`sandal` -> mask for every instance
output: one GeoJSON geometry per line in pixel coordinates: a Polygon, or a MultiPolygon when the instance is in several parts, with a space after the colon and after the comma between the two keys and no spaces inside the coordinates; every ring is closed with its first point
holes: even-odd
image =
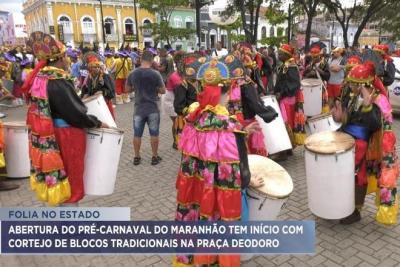
{"type": "Polygon", "coordinates": [[[153,156],[151,161],[151,165],[155,165],[159,164],[162,159],[161,157],[157,156],[153,156]]]}
{"type": "Polygon", "coordinates": [[[133,164],[135,165],[139,165],[141,162],[141,157],[134,157],[133,164]]]}

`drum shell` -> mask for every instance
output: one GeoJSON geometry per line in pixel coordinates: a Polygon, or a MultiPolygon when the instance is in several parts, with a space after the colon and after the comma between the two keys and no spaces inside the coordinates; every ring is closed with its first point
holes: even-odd
{"type": "Polygon", "coordinates": [[[260,221],[277,220],[280,213],[282,207],[286,202],[288,197],[278,199],[266,196],[266,195],[256,191],[257,190],[248,187],[248,196],[247,196],[249,211],[249,221],[260,221]]]}
{"type": "Polygon", "coordinates": [[[338,130],[341,126],[341,123],[335,122],[333,119],[332,115],[327,115],[329,116],[325,116],[318,118],[313,118],[310,120],[308,120],[307,124],[309,125],[310,133],[312,134],[324,131],[334,131],[338,130]]]}
{"type": "Polygon", "coordinates": [[[338,154],[318,154],[305,149],[305,159],[307,183],[308,204],[312,213],[319,217],[326,219],[339,219],[344,218],[353,213],[355,208],[355,152],[354,148],[338,154]]]}
{"type": "Polygon", "coordinates": [[[302,81],[302,87],[304,98],[304,104],[303,106],[304,110],[304,114],[307,116],[314,116],[318,115],[322,113],[322,83],[317,79],[306,79],[302,81]],[[307,81],[311,81],[308,84],[307,81]]]}
{"type": "Polygon", "coordinates": [[[21,127],[9,126],[6,124],[4,124],[4,137],[5,145],[4,154],[6,162],[7,177],[12,178],[25,178],[30,176],[30,168],[29,147],[29,143],[28,128],[26,125],[21,127]]]}
{"type": "Polygon", "coordinates": [[[110,130],[106,131],[102,130],[87,130],[87,139],[85,159],[84,182],[85,194],[99,196],[112,194],[114,190],[117,174],[119,162],[123,141],[123,132],[119,131],[111,132],[110,130]]]}
{"type": "Polygon", "coordinates": [[[276,96],[266,96],[261,98],[265,105],[273,107],[278,114],[278,117],[269,123],[265,123],[259,116],[255,116],[260,125],[264,136],[264,142],[268,152],[270,155],[275,154],[279,152],[292,149],[292,145],[284,122],[282,116],[279,106],[279,104],[275,97],[276,96]]]}
{"type": "Polygon", "coordinates": [[[108,126],[113,127],[117,127],[117,126],[107,105],[102,95],[97,95],[83,100],[83,101],[85,105],[88,109],[87,114],[96,116],[99,120],[107,124],[108,126]]]}

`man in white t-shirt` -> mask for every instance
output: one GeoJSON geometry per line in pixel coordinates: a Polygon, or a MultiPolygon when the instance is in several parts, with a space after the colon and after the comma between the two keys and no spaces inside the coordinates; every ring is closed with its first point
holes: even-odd
{"type": "Polygon", "coordinates": [[[221,58],[227,55],[228,55],[228,50],[225,48],[223,48],[221,43],[219,41],[216,45],[216,49],[213,51],[212,56],[213,57],[221,58]]]}

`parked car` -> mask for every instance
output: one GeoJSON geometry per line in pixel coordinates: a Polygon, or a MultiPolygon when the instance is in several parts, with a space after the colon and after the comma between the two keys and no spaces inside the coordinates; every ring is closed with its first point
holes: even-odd
{"type": "Polygon", "coordinates": [[[392,105],[393,111],[395,113],[400,114],[400,57],[393,57],[395,67],[396,67],[395,81],[388,87],[389,91],[389,98],[392,105]]]}

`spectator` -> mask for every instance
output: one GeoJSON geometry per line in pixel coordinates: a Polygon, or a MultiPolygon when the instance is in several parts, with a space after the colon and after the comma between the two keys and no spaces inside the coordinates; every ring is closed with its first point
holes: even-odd
{"type": "Polygon", "coordinates": [[[341,92],[341,87],[344,80],[345,74],[344,72],[345,64],[343,56],[343,49],[338,47],[332,51],[332,58],[328,61],[329,67],[330,77],[327,84],[328,96],[328,102],[330,107],[332,107],[333,103],[333,101],[335,98],[340,96],[341,92]]]}
{"type": "Polygon", "coordinates": [[[154,57],[150,51],[145,51],[142,56],[141,62],[141,66],[133,71],[128,77],[127,82],[126,89],[135,92],[134,115],[133,121],[134,135],[133,143],[134,147],[134,165],[139,165],[141,162],[140,150],[142,137],[145,125],[147,122],[151,139],[152,157],[151,164],[156,165],[161,161],[161,157],[158,154],[159,134],[160,118],[160,111],[158,105],[158,94],[165,94],[165,86],[160,73],[152,69],[154,57]]]}

